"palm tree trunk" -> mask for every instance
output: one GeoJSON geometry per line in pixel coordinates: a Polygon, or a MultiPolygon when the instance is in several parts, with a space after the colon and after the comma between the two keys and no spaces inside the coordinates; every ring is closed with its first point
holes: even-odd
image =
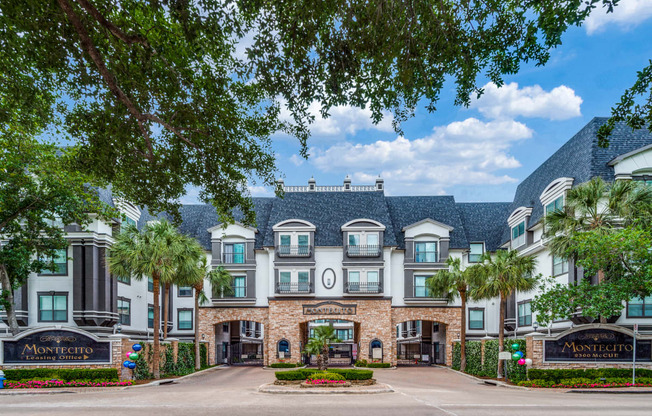
{"type": "MultiPolygon", "coordinates": [[[[500,295],[499,327],[498,329],[499,339],[499,352],[502,352],[504,348],[504,327],[506,304],[507,302],[506,297],[502,292],[500,295]]],[[[497,378],[503,378],[503,372],[504,360],[499,360],[498,363],[497,378]]]]}
{"type": "Polygon", "coordinates": [[[167,282],[164,287],[164,291],[163,306],[164,304],[163,313],[163,323],[164,321],[163,330],[163,339],[167,339],[168,333],[168,327],[169,305],[169,290],[170,286],[167,282]]]}
{"type": "Polygon", "coordinates": [[[201,369],[200,342],[199,323],[200,318],[199,315],[199,292],[198,287],[195,287],[194,305],[195,317],[195,332],[194,336],[195,340],[195,368],[197,371],[201,369]]]}
{"type": "MultiPolygon", "coordinates": [[[[605,275],[603,270],[598,270],[597,275],[598,285],[600,285],[604,282],[605,278],[605,275]]],[[[606,324],[607,322],[607,317],[601,315],[599,319],[601,324],[606,324]]]]}
{"type": "Polygon", "coordinates": [[[6,302],[5,303],[5,310],[12,335],[17,335],[20,331],[15,312],[15,307],[13,293],[13,289],[6,268],[4,264],[0,264],[0,277],[2,292],[4,294],[6,302]]]}
{"type": "Polygon", "coordinates": [[[152,370],[154,379],[160,379],[160,371],[159,367],[160,361],[160,339],[159,341],[161,320],[160,313],[160,279],[159,275],[156,271],[152,276],[153,280],[153,291],[154,313],[153,344],[153,357],[152,370]]]}
{"type": "Polygon", "coordinates": [[[464,372],[466,365],[466,353],[465,349],[466,343],[466,303],[467,297],[466,290],[462,290],[458,293],[460,294],[462,315],[461,316],[461,329],[460,333],[461,335],[460,344],[461,348],[460,359],[460,371],[464,372]]]}
{"type": "Polygon", "coordinates": [[[323,355],[322,363],[322,367],[324,367],[319,369],[323,370],[326,370],[328,366],[328,362],[329,358],[328,353],[329,355],[329,350],[328,345],[325,345],[323,349],[322,350],[322,357],[323,355]]]}

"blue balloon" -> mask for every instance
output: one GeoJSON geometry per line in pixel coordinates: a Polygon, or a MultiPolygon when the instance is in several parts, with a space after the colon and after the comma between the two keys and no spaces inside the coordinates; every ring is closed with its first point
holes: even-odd
{"type": "Polygon", "coordinates": [[[524,355],[523,352],[519,351],[516,351],[515,354],[518,354],[520,357],[521,359],[524,355]]]}
{"type": "Polygon", "coordinates": [[[135,344],[132,346],[132,350],[138,352],[136,351],[140,351],[142,348],[143,347],[139,344],[135,344]]]}
{"type": "Polygon", "coordinates": [[[128,367],[128,368],[132,369],[132,370],[136,368],[136,363],[132,362],[129,362],[128,367]]]}
{"type": "Polygon", "coordinates": [[[125,368],[129,368],[131,363],[130,361],[125,361],[124,360],[123,365],[125,368]]]}

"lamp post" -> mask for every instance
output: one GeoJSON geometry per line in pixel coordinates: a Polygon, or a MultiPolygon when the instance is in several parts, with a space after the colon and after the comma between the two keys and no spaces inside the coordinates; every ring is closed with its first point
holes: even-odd
{"type": "Polygon", "coordinates": [[[537,332],[538,326],[539,328],[539,324],[536,320],[535,322],[533,322],[532,326],[534,330],[534,332],[537,332]]]}

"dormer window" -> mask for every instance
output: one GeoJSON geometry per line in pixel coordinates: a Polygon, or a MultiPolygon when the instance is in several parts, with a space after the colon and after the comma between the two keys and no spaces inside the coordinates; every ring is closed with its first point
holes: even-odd
{"type": "Polygon", "coordinates": [[[228,243],[224,244],[223,263],[234,264],[241,264],[245,262],[245,243],[228,243]]]}
{"type": "Polygon", "coordinates": [[[437,243],[432,241],[428,242],[415,242],[415,261],[418,263],[433,263],[437,262],[437,243]]]}
{"type": "Polygon", "coordinates": [[[484,253],[484,244],[482,243],[470,243],[470,250],[468,259],[469,263],[477,263],[481,261],[482,256],[484,253]]]}
{"type": "Polygon", "coordinates": [[[377,256],[380,250],[379,243],[379,237],[378,233],[349,233],[348,248],[349,256],[377,256]]]}
{"type": "Polygon", "coordinates": [[[546,205],[545,210],[546,215],[552,212],[558,211],[562,211],[563,209],[563,195],[562,195],[546,205]]]}
{"type": "Polygon", "coordinates": [[[281,234],[279,237],[279,243],[278,252],[280,256],[310,256],[310,238],[309,234],[281,234]]]}
{"type": "Polygon", "coordinates": [[[525,222],[523,221],[518,224],[512,228],[512,240],[511,244],[513,250],[525,244],[525,222]]]}

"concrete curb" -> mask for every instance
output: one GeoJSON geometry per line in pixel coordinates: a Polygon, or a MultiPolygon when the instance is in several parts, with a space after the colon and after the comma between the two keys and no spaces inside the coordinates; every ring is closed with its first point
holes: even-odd
{"type": "Polygon", "coordinates": [[[265,366],[264,365],[263,370],[282,371],[289,371],[294,370],[303,369],[307,368],[307,365],[306,365],[299,367],[281,368],[275,368],[267,366],[265,366]]]}
{"type": "Polygon", "coordinates": [[[220,365],[212,367],[206,369],[183,376],[176,378],[158,380],[145,384],[129,386],[122,388],[122,390],[162,385],[173,384],[181,380],[203,374],[207,373],[221,369],[228,368],[228,365],[220,365]]]}
{"type": "Polygon", "coordinates": [[[481,384],[484,384],[499,387],[509,388],[523,390],[529,390],[531,389],[521,386],[517,386],[506,383],[501,381],[490,379],[481,379],[469,374],[453,369],[449,367],[440,367],[445,368],[450,371],[474,380],[481,384]]]}
{"type": "Polygon", "coordinates": [[[382,383],[378,383],[376,388],[363,390],[354,390],[354,388],[335,388],[331,389],[327,388],[288,388],[284,386],[278,386],[271,383],[260,385],[258,389],[259,393],[274,394],[297,394],[301,395],[322,394],[376,394],[391,393],[395,392],[392,386],[382,383]]]}
{"type": "Polygon", "coordinates": [[[56,388],[51,388],[47,389],[8,389],[6,390],[4,389],[0,391],[0,396],[5,395],[9,396],[10,395],[14,396],[23,395],[44,395],[57,394],[78,393],[78,391],[63,390],[59,390],[56,388]]]}

